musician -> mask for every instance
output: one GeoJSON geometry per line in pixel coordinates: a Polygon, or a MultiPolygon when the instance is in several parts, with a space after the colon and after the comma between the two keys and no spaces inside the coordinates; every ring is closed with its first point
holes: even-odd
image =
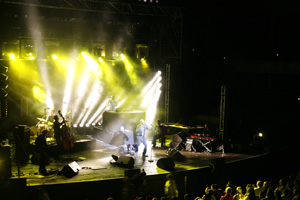
{"type": "Polygon", "coordinates": [[[205,123],[203,132],[202,133],[203,135],[207,137],[211,137],[212,136],[212,132],[210,128],[207,123],[205,123]]]}
{"type": "Polygon", "coordinates": [[[47,151],[47,147],[46,136],[48,131],[46,129],[42,131],[42,134],[37,137],[35,141],[36,147],[36,152],[40,154],[39,165],[39,172],[43,175],[48,175],[46,168],[47,163],[48,165],[49,157],[47,151]]]}
{"type": "Polygon", "coordinates": [[[55,114],[55,110],[53,108],[50,113],[51,113],[51,114],[47,116],[47,122],[50,123],[48,122],[53,123],[55,114]]]}
{"type": "Polygon", "coordinates": [[[146,155],[147,149],[147,143],[145,135],[147,129],[148,131],[149,127],[142,118],[140,121],[140,124],[138,124],[136,130],[136,134],[137,144],[134,145],[135,149],[135,154],[137,155],[139,145],[142,143],[143,143],[144,147],[143,153],[143,157],[148,157],[147,153],[146,155]]]}
{"type": "Polygon", "coordinates": [[[108,103],[110,107],[109,110],[110,111],[116,111],[117,104],[114,96],[111,96],[111,97],[108,103]]]}
{"type": "Polygon", "coordinates": [[[156,145],[156,141],[157,139],[161,139],[161,147],[164,147],[165,141],[165,135],[167,132],[167,130],[165,126],[161,125],[161,124],[160,120],[157,120],[157,124],[155,128],[155,132],[154,130],[155,134],[153,136],[152,144],[155,149],[156,145]]]}
{"type": "Polygon", "coordinates": [[[55,115],[54,118],[53,126],[54,132],[54,137],[56,141],[57,145],[55,156],[56,159],[59,159],[59,156],[62,150],[63,146],[63,136],[61,128],[61,126],[63,123],[64,122],[59,122],[59,119],[57,115],[55,115]]]}

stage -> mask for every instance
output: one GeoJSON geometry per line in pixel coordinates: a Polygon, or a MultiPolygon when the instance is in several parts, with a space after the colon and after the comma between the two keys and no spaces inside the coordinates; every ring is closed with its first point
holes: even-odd
{"type": "MultiPolygon", "coordinates": [[[[152,175],[165,174],[171,172],[157,167],[156,163],[161,158],[167,157],[166,148],[157,148],[153,150],[151,156],[151,149],[148,150],[148,157],[142,157],[142,150],[139,151],[137,156],[128,154],[124,155],[132,157],[136,160],[133,168],[120,167],[115,164],[112,155],[120,155],[118,148],[101,142],[102,141],[95,141],[96,144],[94,149],[75,152],[62,155],[59,161],[52,159],[50,163],[47,167],[49,169],[56,169],[61,170],[66,165],[74,161],[82,168],[77,175],[71,178],[68,178],[62,175],[57,175],[43,176],[38,173],[38,164],[30,164],[30,163],[20,167],[21,178],[27,178],[27,186],[35,186],[72,183],[90,181],[97,181],[102,180],[124,178],[124,174],[125,170],[134,169],[144,169],[147,175],[152,175]]],[[[212,153],[198,152],[191,152],[179,151],[185,157],[185,161],[175,161],[175,166],[174,171],[184,171],[197,169],[213,165],[214,161],[219,158],[224,158],[225,162],[231,162],[252,157],[253,155],[240,154],[236,153],[226,153],[222,154],[221,152],[212,153]]],[[[18,178],[18,166],[14,165],[13,164],[12,169],[13,178],[18,178]]],[[[140,149],[143,148],[141,144],[140,149]]]]}
{"type": "Polygon", "coordinates": [[[206,185],[215,182],[221,184],[220,180],[214,176],[219,175],[219,169],[225,169],[224,166],[228,163],[236,163],[254,159],[261,155],[237,153],[221,152],[215,152],[211,153],[203,152],[196,152],[178,151],[184,158],[184,160],[174,160],[175,166],[173,169],[163,169],[157,166],[157,162],[161,159],[170,157],[167,153],[168,147],[163,148],[159,147],[151,149],[151,141],[148,141],[148,157],[142,157],[142,151],[143,145],[140,146],[138,154],[127,154],[121,153],[120,148],[89,136],[80,136],[74,147],[73,151],[62,154],[59,160],[51,158],[47,169],[51,171],[60,171],[67,165],[75,161],[81,168],[77,174],[69,178],[63,174],[59,175],[56,173],[48,176],[44,176],[38,173],[39,166],[30,162],[21,166],[17,166],[13,161],[12,168],[12,176],[6,190],[8,197],[18,196],[16,198],[29,199],[39,194],[37,191],[44,191],[53,199],[63,199],[61,195],[74,199],[105,199],[110,196],[116,199],[133,199],[134,196],[150,194],[156,196],[162,196],[166,173],[174,173],[176,177],[179,191],[181,196],[186,192],[198,194],[203,194],[206,185]],[[124,186],[124,180],[131,180],[133,174],[139,174],[141,169],[145,169],[147,184],[143,185],[141,189],[137,190],[135,186],[124,186]],[[117,165],[112,155],[131,157],[135,160],[132,168],[121,167],[117,165]],[[21,194],[11,191],[23,191],[25,195],[17,196],[21,194]],[[202,183],[192,184],[198,180],[202,180],[202,183]],[[97,195],[101,192],[101,198],[97,195]]]}

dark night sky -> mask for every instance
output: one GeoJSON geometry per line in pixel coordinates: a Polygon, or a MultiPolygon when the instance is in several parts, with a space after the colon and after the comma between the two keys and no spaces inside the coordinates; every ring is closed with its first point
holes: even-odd
{"type": "Polygon", "coordinates": [[[217,0],[215,1],[197,1],[197,5],[187,7],[184,17],[183,60],[181,72],[185,75],[184,84],[184,92],[181,97],[184,107],[183,112],[190,122],[201,123],[212,118],[199,117],[199,115],[218,116],[218,112],[220,100],[220,85],[226,85],[228,89],[227,116],[227,130],[229,135],[239,137],[250,137],[252,133],[262,130],[273,136],[282,134],[281,130],[285,128],[292,138],[300,130],[297,126],[298,122],[299,103],[296,98],[300,95],[299,59],[300,52],[299,48],[300,42],[299,38],[300,32],[298,25],[300,14],[295,3],[280,0],[272,1],[229,1],[217,0]]]}
{"type": "Polygon", "coordinates": [[[296,4],[286,1],[279,0],[273,1],[230,1],[216,0],[203,3],[201,0],[196,6],[189,6],[185,15],[185,37],[192,40],[187,42],[191,42],[191,48],[193,48],[200,54],[204,53],[212,56],[216,55],[221,55],[233,57],[264,56],[270,56],[275,53],[280,53],[280,55],[289,57],[298,55],[299,37],[300,32],[297,25],[300,16],[296,4]]]}

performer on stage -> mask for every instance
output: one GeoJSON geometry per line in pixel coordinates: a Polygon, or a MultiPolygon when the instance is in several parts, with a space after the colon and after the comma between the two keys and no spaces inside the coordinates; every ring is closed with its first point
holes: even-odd
{"type": "Polygon", "coordinates": [[[157,120],[157,124],[155,128],[155,134],[153,136],[152,144],[155,149],[156,145],[156,141],[157,139],[161,139],[161,147],[164,147],[165,141],[165,135],[167,132],[167,128],[165,126],[161,125],[161,124],[160,120],[157,120]]]}
{"type": "Polygon", "coordinates": [[[48,131],[47,130],[43,130],[41,135],[38,136],[35,141],[36,147],[36,152],[40,154],[39,167],[39,172],[43,175],[48,175],[46,168],[47,163],[48,165],[49,157],[47,151],[47,147],[46,136],[48,131]]]}
{"type": "Polygon", "coordinates": [[[143,153],[143,157],[148,157],[147,153],[146,155],[147,149],[147,143],[145,135],[147,129],[148,131],[149,127],[148,126],[143,119],[141,119],[140,122],[141,123],[137,125],[136,132],[137,144],[135,144],[135,152],[137,156],[137,154],[139,145],[142,143],[143,143],[144,147],[143,153]]]}
{"type": "Polygon", "coordinates": [[[59,119],[57,115],[55,115],[54,118],[53,126],[54,132],[54,137],[56,141],[57,145],[56,151],[55,154],[55,158],[58,159],[63,147],[63,137],[61,129],[61,125],[64,123],[60,122],[59,123],[59,119]]]}
{"type": "Polygon", "coordinates": [[[117,105],[114,95],[113,97],[112,95],[108,103],[110,107],[109,106],[109,111],[116,111],[117,105]]]}
{"type": "Polygon", "coordinates": [[[55,114],[55,110],[53,108],[50,113],[51,114],[47,116],[47,119],[48,123],[51,122],[49,123],[53,123],[55,114]]]}
{"type": "Polygon", "coordinates": [[[205,135],[203,136],[211,137],[212,136],[212,132],[210,128],[207,123],[205,123],[203,132],[201,133],[205,135]]]}

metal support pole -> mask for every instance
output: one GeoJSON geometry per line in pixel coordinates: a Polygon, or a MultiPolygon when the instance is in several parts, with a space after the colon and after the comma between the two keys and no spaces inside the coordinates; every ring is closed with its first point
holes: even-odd
{"type": "Polygon", "coordinates": [[[224,154],[224,144],[223,142],[224,138],[225,122],[225,116],[226,100],[226,86],[221,86],[221,92],[220,109],[220,117],[219,134],[219,138],[222,143],[223,147],[222,146],[222,151],[224,154]]]}
{"type": "Polygon", "coordinates": [[[166,64],[166,72],[165,76],[166,80],[165,85],[165,121],[166,123],[169,122],[169,101],[170,85],[170,64],[166,64]]]}

